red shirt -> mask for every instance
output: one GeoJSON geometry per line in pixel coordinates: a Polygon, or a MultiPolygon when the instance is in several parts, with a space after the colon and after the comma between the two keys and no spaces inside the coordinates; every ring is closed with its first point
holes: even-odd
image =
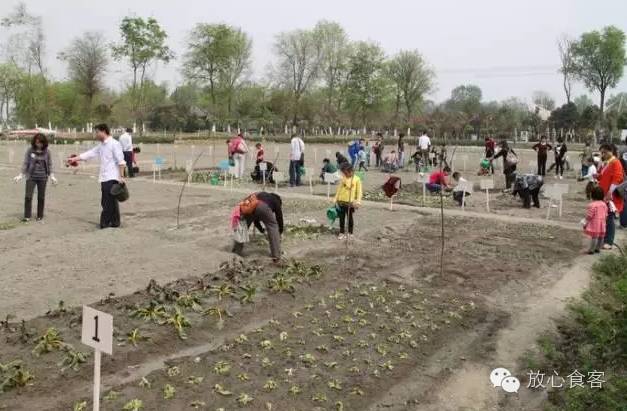
{"type": "MultiPolygon", "coordinates": [[[[618,185],[622,183],[624,179],[624,171],[621,162],[616,158],[612,158],[601,170],[598,179],[598,183],[604,193],[608,193],[612,185],[618,185]]],[[[615,190],[612,195],[612,199],[619,213],[623,211],[623,198],[615,190]]]]}
{"type": "Polygon", "coordinates": [[[256,158],[257,162],[263,162],[264,160],[264,150],[262,146],[257,152],[256,158]]]}
{"type": "Polygon", "coordinates": [[[435,184],[444,185],[446,180],[446,178],[448,175],[446,172],[442,171],[435,171],[430,175],[429,180],[429,184],[435,184]]]}
{"type": "Polygon", "coordinates": [[[496,148],[496,142],[492,139],[488,139],[485,143],[485,148],[486,150],[491,152],[494,153],[496,148]]]}

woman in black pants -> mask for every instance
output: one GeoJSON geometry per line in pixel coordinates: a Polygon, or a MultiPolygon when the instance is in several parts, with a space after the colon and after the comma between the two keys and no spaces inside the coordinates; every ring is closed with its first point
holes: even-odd
{"type": "Polygon", "coordinates": [[[52,162],[47,139],[44,134],[38,133],[31,139],[31,146],[27,149],[20,174],[13,179],[16,183],[26,178],[25,202],[24,209],[24,216],[22,221],[26,222],[30,221],[32,213],[32,198],[36,187],[37,189],[37,221],[41,221],[44,216],[45,193],[48,177],[53,184],[57,184],[57,180],[52,172],[52,162]]]}
{"type": "Polygon", "coordinates": [[[545,136],[541,136],[540,142],[534,145],[533,148],[537,153],[537,160],[538,170],[537,175],[544,176],[546,175],[546,164],[548,155],[548,151],[552,149],[551,145],[547,143],[547,140],[545,136]]]}
{"type": "Polygon", "coordinates": [[[500,144],[500,151],[491,159],[494,160],[499,157],[503,157],[503,167],[506,183],[506,189],[510,190],[515,179],[515,175],[517,162],[517,155],[514,150],[510,148],[506,140],[503,140],[500,144]]]}

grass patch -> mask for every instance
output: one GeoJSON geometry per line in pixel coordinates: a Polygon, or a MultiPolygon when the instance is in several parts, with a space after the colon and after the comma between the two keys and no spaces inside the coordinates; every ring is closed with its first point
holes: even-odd
{"type": "Polygon", "coordinates": [[[588,383],[581,387],[571,388],[567,386],[549,391],[547,410],[556,411],[576,411],[593,410],[604,411],[627,410],[627,313],[625,309],[627,305],[627,257],[623,256],[608,255],[603,257],[593,267],[594,275],[591,287],[580,299],[569,306],[569,315],[559,323],[557,333],[542,337],[538,342],[539,349],[535,354],[525,354],[524,362],[548,373],[556,369],[563,378],[575,370],[587,376],[589,372],[597,371],[604,372],[602,388],[591,388],[588,383]]]}

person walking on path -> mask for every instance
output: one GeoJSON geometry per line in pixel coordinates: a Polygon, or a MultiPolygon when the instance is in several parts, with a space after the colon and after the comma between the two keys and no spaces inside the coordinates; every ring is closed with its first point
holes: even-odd
{"type": "Polygon", "coordinates": [[[21,171],[19,175],[14,178],[15,183],[17,183],[26,177],[25,192],[24,213],[23,222],[30,221],[32,213],[32,200],[35,188],[37,188],[37,221],[42,221],[44,216],[45,196],[48,177],[54,185],[58,183],[53,173],[51,153],[48,148],[48,142],[46,136],[41,133],[33,135],[30,146],[26,151],[21,171]]]}
{"type": "Polygon", "coordinates": [[[87,161],[94,158],[98,158],[100,163],[99,174],[99,180],[101,187],[101,204],[102,210],[100,218],[100,229],[120,227],[121,222],[118,199],[110,193],[112,188],[115,184],[125,184],[123,175],[126,165],[120,143],[114,139],[110,134],[109,127],[105,124],[100,124],[95,127],[96,133],[96,137],[100,142],[97,146],[77,156],[73,156],[68,159],[68,163],[75,163],[79,161],[87,161]]]}
{"type": "Polygon", "coordinates": [[[354,212],[360,207],[363,195],[362,188],[362,183],[360,177],[355,175],[353,167],[349,163],[344,163],[341,168],[342,177],[337,189],[334,201],[338,210],[340,229],[339,240],[352,239],[354,227],[354,212]],[[346,236],[346,220],[348,220],[348,236],[346,236]]]}
{"type": "Polygon", "coordinates": [[[505,176],[506,190],[510,190],[515,179],[515,174],[517,166],[518,159],[517,155],[514,150],[510,148],[506,140],[502,140],[500,144],[500,150],[497,154],[492,157],[492,161],[499,157],[503,157],[503,172],[505,176]]]}
{"type": "Polygon", "coordinates": [[[297,135],[293,135],[290,142],[289,171],[289,181],[290,187],[299,186],[301,185],[301,180],[300,167],[304,166],[304,158],[305,144],[303,140],[297,135]]]}
{"type": "Polygon", "coordinates": [[[133,130],[130,128],[126,128],[125,132],[119,138],[119,142],[122,148],[122,149],[128,172],[127,173],[128,177],[130,178],[134,177],[133,164],[133,151],[132,134],[133,130]]]}
{"type": "Polygon", "coordinates": [[[606,225],[606,230],[603,249],[612,249],[614,244],[615,230],[615,221],[616,213],[620,214],[622,212],[624,205],[623,199],[616,188],[624,182],[624,171],[621,162],[614,155],[615,148],[611,144],[605,143],[600,146],[601,159],[603,160],[604,164],[599,173],[598,180],[598,184],[604,193],[604,199],[608,206],[608,215],[606,225]]]}
{"type": "Polygon", "coordinates": [[[552,145],[548,144],[545,136],[543,135],[538,143],[532,147],[537,153],[537,175],[544,176],[546,175],[546,164],[549,150],[552,150],[552,145]]]}
{"type": "Polygon", "coordinates": [[[249,150],[244,137],[242,133],[239,133],[236,137],[232,138],[228,143],[228,148],[229,158],[233,159],[234,171],[234,177],[238,179],[243,178],[245,170],[245,166],[246,156],[249,150]]]}
{"type": "MultiPolygon", "coordinates": [[[[253,223],[259,232],[263,233],[267,233],[268,237],[271,257],[274,262],[279,263],[281,256],[281,236],[284,229],[284,225],[282,207],[282,199],[277,193],[257,192],[243,201],[253,199],[253,203],[247,207],[242,207],[242,203],[238,204],[232,213],[231,218],[232,227],[235,226],[235,218],[244,222],[247,229],[253,223]]],[[[244,242],[235,241],[232,251],[239,255],[243,255],[244,242]]]]}

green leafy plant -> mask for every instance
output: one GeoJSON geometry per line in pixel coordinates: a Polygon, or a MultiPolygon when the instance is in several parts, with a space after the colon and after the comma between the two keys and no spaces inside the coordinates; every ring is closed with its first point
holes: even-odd
{"type": "Polygon", "coordinates": [[[278,386],[278,385],[275,380],[274,380],[270,378],[265,383],[263,388],[267,391],[271,391],[277,388],[278,386]]]}
{"type": "Polygon", "coordinates": [[[165,384],[164,388],[163,389],[163,399],[165,400],[169,400],[174,398],[176,393],[176,391],[175,387],[169,384],[165,384]]]}
{"type": "Polygon", "coordinates": [[[172,367],[167,368],[166,373],[168,377],[174,377],[180,375],[181,373],[180,367],[176,366],[172,366],[172,367]]]}
{"type": "Polygon", "coordinates": [[[44,335],[43,335],[36,340],[37,343],[33,351],[34,354],[38,356],[42,354],[60,350],[64,348],[65,344],[57,329],[53,327],[48,328],[44,335]]]}
{"type": "Polygon", "coordinates": [[[226,283],[224,283],[219,286],[212,286],[210,291],[214,293],[219,298],[217,299],[221,300],[224,298],[231,297],[234,295],[234,291],[232,286],[226,283]]]}
{"type": "Polygon", "coordinates": [[[87,401],[78,401],[80,402],[76,402],[73,406],[73,411],[86,411],[87,407],[87,401]]]}
{"type": "Polygon", "coordinates": [[[112,390],[107,394],[107,395],[102,398],[106,401],[112,401],[117,400],[120,394],[119,392],[112,390]]]}
{"type": "Polygon", "coordinates": [[[238,396],[237,401],[240,405],[245,406],[252,402],[254,399],[255,398],[246,393],[242,393],[238,396]]]}
{"type": "Polygon", "coordinates": [[[233,393],[230,391],[225,389],[222,385],[218,384],[215,384],[214,387],[214,391],[218,394],[224,396],[231,396],[233,393]]]}
{"type": "Polygon", "coordinates": [[[137,347],[138,343],[142,341],[148,341],[151,337],[143,336],[138,328],[135,328],[127,334],[127,341],[133,345],[133,347],[137,347]]]}
{"type": "Polygon", "coordinates": [[[230,371],[231,367],[231,366],[228,362],[224,361],[219,361],[214,364],[214,365],[213,369],[216,374],[221,375],[228,375],[230,371]]]}
{"type": "Polygon", "coordinates": [[[152,321],[158,323],[167,316],[167,312],[166,307],[154,300],[152,300],[147,307],[138,308],[130,314],[133,317],[141,318],[147,321],[152,321]]]}
{"type": "Polygon", "coordinates": [[[247,285],[243,286],[240,286],[240,291],[241,289],[242,293],[239,298],[240,303],[245,304],[249,304],[254,303],[254,301],[257,291],[257,287],[252,285],[247,285]]]}
{"type": "Polygon", "coordinates": [[[139,386],[143,388],[150,389],[152,388],[152,384],[146,377],[142,377],[139,383],[139,386]]]}
{"type": "Polygon", "coordinates": [[[190,402],[190,407],[196,409],[202,408],[206,406],[206,403],[203,401],[197,400],[190,402]]]}
{"type": "Polygon", "coordinates": [[[175,329],[180,339],[187,340],[187,335],[184,329],[191,327],[191,323],[185,316],[178,307],[174,307],[174,312],[170,313],[165,319],[162,323],[172,325],[175,329]]]}
{"type": "Polygon", "coordinates": [[[199,296],[195,294],[191,293],[187,293],[179,296],[177,300],[177,304],[178,306],[198,312],[202,311],[201,301],[199,296]]]}
{"type": "Polygon", "coordinates": [[[21,361],[16,360],[5,364],[0,364],[0,394],[14,388],[23,387],[29,384],[35,378],[23,365],[21,361]]]}
{"type": "Polygon", "coordinates": [[[187,383],[193,385],[198,385],[204,381],[204,377],[199,377],[191,376],[187,378],[187,383]]]}
{"type": "Polygon", "coordinates": [[[79,371],[80,365],[86,362],[87,358],[86,354],[75,350],[68,345],[65,350],[65,355],[63,359],[59,365],[61,367],[61,371],[64,372],[68,369],[71,369],[75,371],[79,371]]]}
{"type": "Polygon", "coordinates": [[[217,318],[218,319],[217,324],[218,328],[221,329],[224,325],[224,317],[228,315],[228,312],[224,309],[218,306],[214,306],[209,308],[203,312],[203,315],[208,316],[213,316],[217,318]]]}
{"type": "Polygon", "coordinates": [[[134,399],[126,403],[123,407],[123,411],[139,411],[143,409],[143,401],[139,399],[134,399]]]}
{"type": "Polygon", "coordinates": [[[293,283],[293,279],[281,273],[275,273],[273,278],[268,281],[268,287],[271,291],[279,293],[281,292],[285,293],[294,294],[295,290],[293,283]]]}

